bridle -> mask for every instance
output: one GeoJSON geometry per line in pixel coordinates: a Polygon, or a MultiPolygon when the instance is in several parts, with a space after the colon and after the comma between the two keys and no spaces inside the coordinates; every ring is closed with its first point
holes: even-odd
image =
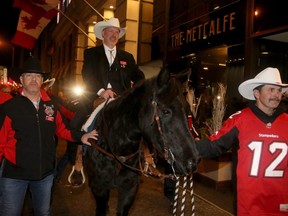
{"type": "Polygon", "coordinates": [[[174,162],[175,162],[175,158],[171,150],[168,148],[166,140],[161,127],[160,117],[159,116],[157,106],[158,104],[156,100],[156,94],[154,90],[153,95],[153,97],[152,104],[154,112],[153,113],[151,125],[153,125],[154,121],[155,120],[157,124],[157,128],[159,133],[160,133],[162,141],[163,141],[163,148],[164,152],[163,154],[164,158],[171,166],[173,172],[173,176],[176,177],[175,170],[173,166],[174,162]]]}
{"type": "MultiPolygon", "coordinates": [[[[173,202],[173,216],[177,215],[178,208],[177,207],[178,203],[178,199],[181,198],[181,208],[180,206],[181,212],[181,216],[185,214],[184,212],[185,208],[185,201],[187,180],[187,176],[183,176],[183,184],[181,197],[178,197],[178,196],[180,184],[179,178],[181,178],[175,174],[175,170],[173,165],[175,161],[175,158],[173,154],[167,145],[166,140],[161,127],[159,113],[158,115],[156,96],[155,91],[153,94],[152,106],[154,111],[151,125],[153,125],[154,121],[155,120],[157,124],[157,127],[162,139],[164,147],[163,146],[164,152],[164,156],[165,160],[169,163],[174,174],[166,176],[166,178],[170,178],[176,180],[175,187],[175,191],[173,202]],[[170,155],[171,157],[168,156],[170,155]]],[[[195,216],[195,204],[194,200],[193,179],[193,175],[191,174],[192,175],[188,176],[189,181],[190,193],[192,212],[192,216],[195,216]]]]}

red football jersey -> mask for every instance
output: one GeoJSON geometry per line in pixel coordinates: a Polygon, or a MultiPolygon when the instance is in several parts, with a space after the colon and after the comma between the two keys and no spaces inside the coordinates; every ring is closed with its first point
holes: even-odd
{"type": "Polygon", "coordinates": [[[284,215],[288,215],[288,159],[287,155],[288,131],[288,118],[286,114],[281,115],[272,123],[265,123],[255,116],[250,109],[247,109],[240,114],[246,119],[237,126],[239,131],[239,148],[238,153],[237,176],[238,210],[238,215],[284,215]]]}
{"type": "Polygon", "coordinates": [[[224,123],[222,128],[210,137],[210,144],[206,143],[206,147],[201,147],[200,152],[205,152],[206,156],[211,156],[211,151],[215,154],[229,148],[238,141],[239,145],[237,166],[236,170],[237,180],[237,216],[279,216],[288,215],[288,145],[288,115],[285,113],[280,114],[273,122],[263,123],[266,121],[261,121],[249,107],[229,117],[224,123]]]}

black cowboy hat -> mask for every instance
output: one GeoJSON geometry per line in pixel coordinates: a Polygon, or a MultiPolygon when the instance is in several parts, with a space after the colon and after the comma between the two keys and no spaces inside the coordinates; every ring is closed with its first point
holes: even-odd
{"type": "Polygon", "coordinates": [[[14,80],[14,81],[19,83],[20,81],[19,77],[24,73],[35,73],[40,74],[42,75],[44,80],[45,80],[49,77],[50,73],[48,72],[43,71],[41,65],[40,61],[36,58],[34,57],[30,57],[23,63],[22,67],[18,68],[13,68],[8,72],[10,77],[14,80]]]}
{"type": "Polygon", "coordinates": [[[42,70],[42,67],[40,62],[37,58],[33,57],[30,57],[24,62],[22,67],[18,69],[20,74],[27,73],[36,73],[40,74],[45,78],[43,79],[47,79],[50,73],[48,73],[42,70]]]}

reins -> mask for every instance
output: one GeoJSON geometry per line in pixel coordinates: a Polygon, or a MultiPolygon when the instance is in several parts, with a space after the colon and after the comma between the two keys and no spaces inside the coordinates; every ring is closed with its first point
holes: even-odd
{"type": "MultiPolygon", "coordinates": [[[[134,153],[130,154],[126,156],[119,156],[115,154],[112,150],[111,145],[110,147],[110,142],[107,142],[109,148],[111,152],[112,153],[110,153],[98,145],[94,143],[93,146],[99,151],[104,154],[113,159],[116,159],[121,165],[126,167],[133,171],[141,174],[141,171],[138,169],[125,163],[126,161],[139,154],[139,150],[134,153]]],[[[105,109],[107,104],[109,100],[110,99],[106,100],[103,109],[102,114],[104,126],[103,129],[106,134],[108,134],[108,127],[104,112],[104,108],[105,109]]]]}
{"type": "Polygon", "coordinates": [[[137,155],[138,153],[139,155],[139,150],[134,153],[124,156],[118,156],[113,153],[110,153],[98,145],[94,143],[92,145],[99,151],[104,154],[111,158],[114,158],[118,160],[119,162],[124,163],[131,158],[137,155]]]}

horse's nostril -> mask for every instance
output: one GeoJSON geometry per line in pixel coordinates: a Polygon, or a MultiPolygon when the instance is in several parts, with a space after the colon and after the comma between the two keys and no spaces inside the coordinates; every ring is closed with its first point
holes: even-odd
{"type": "Polygon", "coordinates": [[[188,160],[187,163],[187,169],[188,173],[192,173],[196,171],[197,169],[197,160],[193,160],[192,158],[192,160],[188,160]]]}
{"type": "Polygon", "coordinates": [[[192,160],[188,160],[187,165],[187,171],[190,172],[193,170],[193,161],[192,160]]]}

